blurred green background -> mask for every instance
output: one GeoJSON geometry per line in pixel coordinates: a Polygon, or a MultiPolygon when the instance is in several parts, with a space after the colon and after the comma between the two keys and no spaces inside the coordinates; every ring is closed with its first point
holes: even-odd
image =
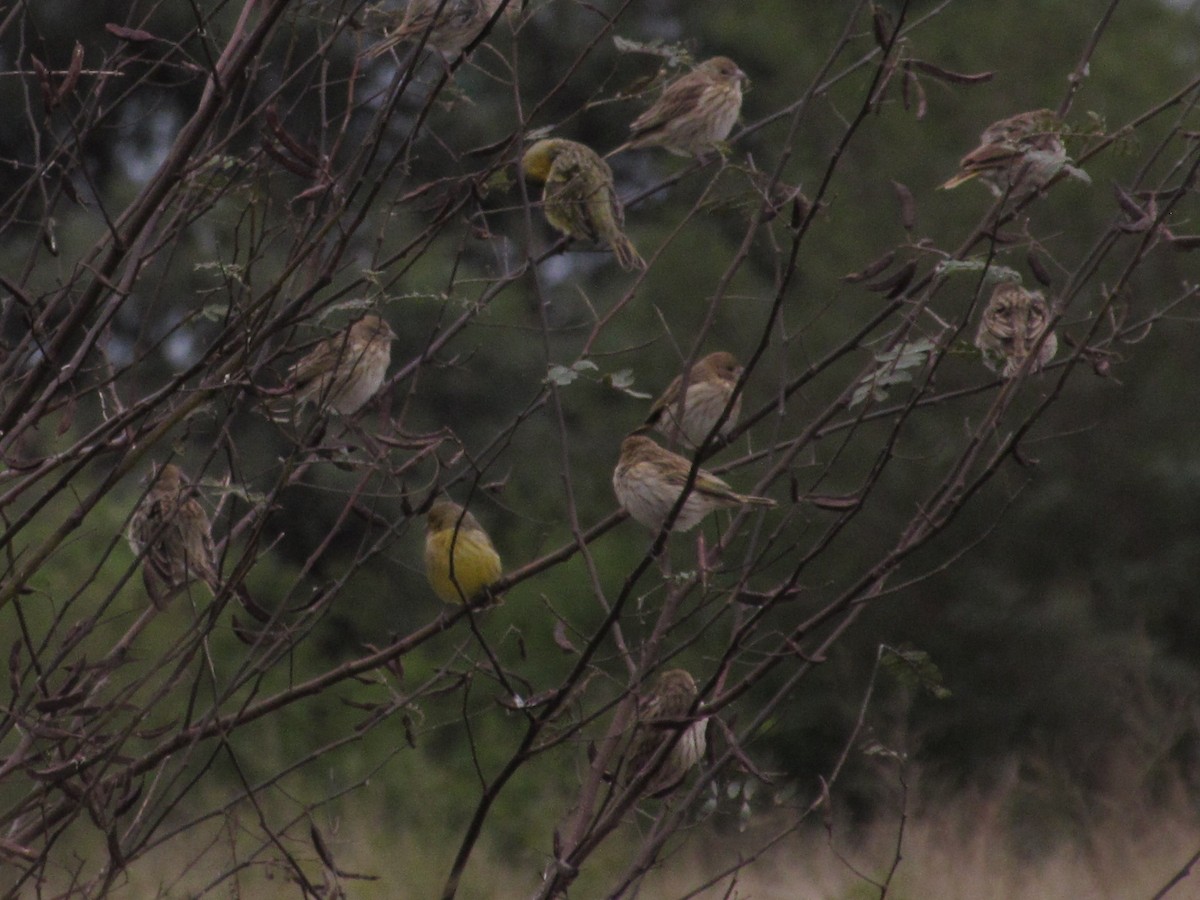
{"type": "MultiPolygon", "coordinates": [[[[1193,362],[1199,348],[1190,300],[1114,355],[1107,378],[1080,364],[1021,445],[1030,465],[1007,461],[942,534],[906,562],[894,591],[874,601],[745,751],[778,781],[754,802],[765,817],[776,793],[812,796],[850,735],[881,643],[926,650],[940,670],[946,699],[882,678],[867,717],[873,736],[909,757],[930,797],[1006,783],[1020,845],[1030,850],[1080,836],[1113,793],[1192,797],[1200,784],[1198,749],[1200,496],[1193,362]]],[[[725,170],[694,175],[628,205],[626,229],[645,257],[664,246],[634,298],[600,331],[587,352],[598,367],[561,390],[564,428],[539,400],[549,364],[571,365],[633,282],[602,253],[575,245],[508,287],[391,393],[390,412],[410,435],[450,428],[480,468],[471,476],[460,459],[419,463],[403,482],[372,481],[368,505],[396,531],[359,567],[378,530],[351,516],[309,572],[300,569],[327,535],[361,473],[321,465],[280,495],[248,586],[269,605],[298,602],[354,570],[314,630],[263,682],[281,688],[421,626],[440,611],[420,569],[422,523],[412,506],[450,472],[460,501],[473,482],[473,507],[512,569],[571,539],[562,494],[568,480],[585,528],[616,508],[609,481],[620,437],[644,418],[648,403],[602,378],[631,369],[633,391],[656,395],[678,371],[757,203],[748,168],[771,172],[786,149],[782,180],[814,195],[875,70],[847,67],[873,50],[869,16],[860,16],[833,83],[809,98],[790,147],[787,115],[738,140],[725,170]],[[697,202],[705,211],[673,232],[697,202]]],[[[393,369],[420,358],[434,337],[551,234],[536,217],[529,231],[512,167],[478,152],[509,136],[519,121],[509,69],[516,70],[523,113],[545,100],[530,124],[608,151],[646,101],[619,99],[661,62],[593,38],[621,4],[531,3],[516,34],[504,22],[441,92],[402,166],[344,190],[381,189],[324,298],[367,296],[396,327],[393,369]],[[473,198],[416,252],[389,262],[475,174],[473,198]],[[445,189],[408,201],[408,191],[438,178],[445,189]]],[[[895,247],[925,263],[917,244],[953,251],[992,201],[979,185],[936,191],[989,122],[1021,110],[1058,105],[1105,3],[911,3],[905,54],[960,73],[995,72],[988,83],[964,87],[922,77],[924,117],[895,84],[847,147],[802,249],[780,323],[747,389],[747,410],[757,409],[881,307],[883,299],[841,279],[895,247]],[[893,180],[916,196],[916,227],[906,235],[893,180]]],[[[354,844],[397,843],[394,858],[420,862],[410,896],[429,896],[443,876],[480,789],[474,766],[494,774],[522,735],[521,718],[496,704],[494,684],[401,710],[354,738],[363,703],[384,702],[394,689],[384,677],[343,684],[240,730],[212,757],[203,805],[240,783],[255,784],[327,743],[352,738],[265,790],[269,803],[296,809],[369,778],[370,785],[320,807],[317,817],[328,830],[365,807],[379,826],[346,825],[354,844]]],[[[276,277],[305,227],[304,179],[260,162],[267,126],[229,136],[230,185],[141,276],[108,331],[120,392],[142,397],[189,364],[220,328],[197,311],[236,303],[276,277]]],[[[0,245],[0,267],[35,296],[67,281],[82,254],[151,173],[197,101],[202,81],[187,67],[153,65],[165,49],[152,44],[106,90],[107,120],[79,146],[87,204],[55,209],[58,256],[37,252],[42,212],[32,196],[10,218],[0,245]]],[[[727,53],[751,76],[743,120],[753,125],[800,100],[844,29],[852,4],[662,2],[632,2],[612,34],[681,45],[697,58],[727,53]]],[[[888,548],[995,395],[990,388],[912,414],[865,509],[804,572],[801,598],[769,614],[781,631],[818,609],[888,548]]],[[[1067,117],[1072,154],[1163,102],[1195,77],[1200,20],[1195,4],[1129,0],[1118,4],[1067,117]]],[[[1112,185],[1158,185],[1183,151],[1155,149],[1173,127],[1198,128],[1190,95],[1083,165],[1092,182],[1063,181],[1010,227],[1035,236],[1056,297],[1119,212],[1112,185]]],[[[319,75],[338,84],[375,36],[370,9],[295,3],[262,59],[287,131],[316,147],[344,112],[345,95],[312,89],[319,75]]],[[[557,684],[575,661],[553,641],[553,607],[581,645],[603,617],[578,556],[520,584],[482,624],[494,650],[534,693],[557,684]]],[[[78,39],[98,61],[120,44],[105,23],[140,27],[169,43],[195,26],[189,4],[39,2],[0,35],[4,69],[31,54],[62,69],[78,39]]],[[[484,852],[527,874],[544,865],[550,830],[577,786],[586,740],[572,738],[511,781],[489,821],[484,852]]],[[[239,406],[190,417],[170,442],[214,491],[229,471],[249,491],[267,491],[292,446],[282,432],[239,406]],[[211,451],[233,432],[238,458],[211,451]]],[[[102,598],[129,572],[132,555],[114,536],[142,490],[132,475],[104,501],[33,582],[38,598],[102,598]]],[[[723,298],[704,350],[753,351],[776,290],[778,257],[760,236],[723,298]]],[[[792,473],[802,491],[853,492],[888,434],[886,421],[816,440],[792,473]]],[[[870,346],[823,372],[738,442],[735,455],[797,433],[857,376],[870,346]]],[[[1162,309],[1195,281],[1196,257],[1161,244],[1139,264],[1121,303],[1134,320],[1162,309]]],[[[46,133],[27,79],[0,78],[0,159],[29,163],[46,133]]],[[[1143,235],[1125,235],[1073,297],[1060,331],[1081,337],[1143,235]]],[[[838,812],[868,822],[894,787],[872,757],[854,753],[837,789],[838,812]]],[[[468,630],[455,629],[402,660],[405,686],[479,660],[468,630]]],[[[614,592],[648,547],[644,531],[626,523],[591,546],[607,590],[614,592]]],[[[612,160],[619,192],[632,198],[688,164],[659,152],[637,152],[612,160]]],[[[369,89],[385,92],[396,70],[387,57],[368,64],[340,153],[371,139],[369,89]]],[[[384,157],[405,142],[440,67],[429,58],[380,139],[384,157]]],[[[113,641],[145,604],[135,572],[88,640],[98,649],[113,641]]],[[[195,616],[180,602],[142,635],[128,680],[195,616]]],[[[992,380],[966,344],[936,372],[941,392],[992,380]]],[[[46,454],[99,419],[100,406],[83,403],[63,436],[46,427],[25,441],[26,455],[46,454]]],[[[712,629],[678,658],[698,675],[710,673],[727,635],[712,629]]],[[[952,322],[972,300],[974,275],[949,280],[932,305],[952,322]]],[[[19,532],[16,546],[34,545],[71,507],[65,494],[19,532]]],[[[729,711],[744,723],[791,672],[782,665],[729,711]]],[[[790,520],[793,555],[809,546],[829,515],[808,509],[790,520]]],[[[1028,413],[1048,395],[1057,375],[1027,381],[1015,409],[1028,413]]],[[[22,600],[29,630],[54,633],[51,604],[22,600]]],[[[653,595],[622,621],[635,638],[653,625],[653,595]]],[[[711,828],[736,832],[739,802],[723,798],[711,828]]],[[[0,165],[0,194],[19,194],[29,171],[0,165]]],[[[764,588],[796,562],[781,548],[761,570],[764,588]]],[[[211,658],[236,660],[245,648],[218,629],[211,658]]],[[[1023,243],[997,253],[1032,285],[1023,243]]],[[[214,529],[222,534],[246,503],[231,495],[214,529]]],[[[486,864],[473,874],[469,896],[488,896],[486,864]]],[[[1167,224],[1190,233],[1191,197],[1167,224]]],[[[78,474],[76,494],[88,491],[107,463],[78,474]]],[[[298,342],[345,320],[306,321],[298,342]]],[[[609,648],[597,663],[618,681],[621,668],[609,648]]],[[[216,12],[212,32],[233,28],[233,8],[216,12]]],[[[786,247],[787,213],[767,228],[786,247]]],[[[675,545],[677,564],[693,553],[690,538],[675,545]]],[[[6,340],[20,332],[16,316],[5,316],[6,340]]],[[[179,54],[203,59],[194,36],[179,54]]],[[[284,290],[304,286],[304,264],[284,290]]],[[[750,471],[729,478],[749,490],[750,471]]]]}

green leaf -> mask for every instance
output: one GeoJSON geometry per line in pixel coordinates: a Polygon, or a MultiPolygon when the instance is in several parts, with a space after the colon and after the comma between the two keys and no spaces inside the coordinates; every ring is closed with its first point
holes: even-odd
{"type": "Polygon", "coordinates": [[[634,376],[632,369],[623,369],[616,372],[606,374],[603,379],[605,384],[634,398],[643,400],[652,398],[651,394],[633,390],[634,376]]]}
{"type": "Polygon", "coordinates": [[[1018,271],[1009,267],[1000,265],[993,264],[988,269],[984,278],[984,284],[989,285],[1004,283],[1022,284],[1022,277],[1018,271]]]}
{"type": "Polygon", "coordinates": [[[647,42],[633,40],[614,35],[613,40],[615,49],[620,53],[641,53],[660,57],[665,59],[671,67],[677,67],[690,65],[692,61],[692,56],[684,47],[678,44],[668,43],[658,39],[647,42]]]}
{"type": "Polygon", "coordinates": [[[951,696],[949,689],[945,687],[942,673],[927,652],[915,649],[884,647],[881,652],[880,664],[897,682],[906,687],[923,689],[938,699],[945,699],[951,696]]]}
{"type": "Polygon", "coordinates": [[[863,377],[853,393],[849,403],[851,407],[863,402],[869,397],[876,402],[887,399],[887,387],[913,381],[914,376],[911,370],[924,366],[930,354],[937,346],[935,342],[927,338],[921,338],[914,341],[901,344],[876,354],[875,359],[878,364],[875,370],[863,377]]]}
{"type": "Polygon", "coordinates": [[[569,385],[577,379],[578,373],[573,368],[569,368],[556,364],[552,364],[549,368],[546,378],[547,381],[553,384],[564,387],[569,385]]]}
{"type": "Polygon", "coordinates": [[[942,275],[951,275],[963,273],[977,273],[986,271],[984,279],[985,284],[1011,283],[1019,284],[1023,281],[1020,273],[1014,269],[992,262],[990,266],[985,259],[980,257],[973,257],[965,260],[946,260],[938,264],[935,270],[935,274],[942,275]]]}

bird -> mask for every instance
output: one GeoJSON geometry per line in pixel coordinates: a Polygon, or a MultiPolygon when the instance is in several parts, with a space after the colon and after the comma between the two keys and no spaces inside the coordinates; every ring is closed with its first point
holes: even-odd
{"type": "Polygon", "coordinates": [[[707,716],[698,716],[692,711],[698,696],[697,684],[691,674],[683,669],[673,669],[661,673],[650,691],[639,702],[636,722],[626,755],[625,783],[629,784],[647,774],[645,770],[667,741],[676,740],[645,784],[644,793],[649,796],[660,797],[668,793],[681,783],[689,770],[701,760],[706,748],[707,716]]]}
{"type": "MultiPolygon", "coordinates": [[[[439,52],[446,61],[453,60],[477,37],[499,8],[501,0],[410,0],[398,25],[385,36],[384,40],[370,48],[365,58],[373,59],[387,52],[397,45],[409,40],[418,41],[427,33],[426,44],[439,52]]],[[[520,8],[517,0],[510,0],[509,13],[520,8]]]]}
{"type": "Polygon", "coordinates": [[[219,591],[220,581],[209,519],[199,501],[193,496],[180,468],[174,464],[167,464],[153,472],[151,485],[132,514],[126,536],[132,551],[142,558],[143,580],[148,595],[157,609],[164,610],[172,598],[194,581],[203,582],[215,595],[219,591]]]}
{"type": "Polygon", "coordinates": [[[522,171],[527,179],[543,185],[543,212],[549,224],[562,233],[576,239],[593,241],[609,247],[623,269],[630,270],[645,268],[645,263],[623,230],[623,209],[614,187],[613,173],[607,163],[587,145],[564,139],[542,139],[531,145],[522,157],[522,171]]]}
{"type": "Polygon", "coordinates": [[[740,114],[744,86],[748,85],[748,77],[729,57],[719,56],[703,61],[692,70],[667,85],[659,99],[631,123],[631,139],[608,155],[630,149],[660,147],[680,156],[698,156],[720,146],[730,134],[740,114]]]}
{"type": "Polygon", "coordinates": [[[364,316],[342,331],[322,341],[291,367],[283,393],[290,393],[299,404],[310,403],[318,407],[331,410],[342,416],[351,416],[364,406],[382,387],[391,358],[391,343],[397,337],[388,323],[376,314],[364,316]]]}
{"type": "MultiPolygon", "coordinates": [[[[685,487],[692,464],[688,459],[661,447],[639,430],[627,436],[621,444],[619,461],[612,476],[614,491],[621,505],[635,521],[656,532],[662,527],[685,487]]],[[[775,501],[769,498],[736,493],[726,482],[701,467],[672,526],[672,531],[683,532],[695,527],[713,509],[745,505],[776,506],[775,501]]]]}
{"type": "Polygon", "coordinates": [[[456,604],[470,603],[483,596],[490,598],[489,588],[502,576],[501,560],[490,538],[472,514],[451,500],[440,498],[433,503],[427,514],[425,549],[426,575],[437,596],[445,603],[456,604]]]}
{"type": "MultiPolygon", "coordinates": [[[[718,351],[699,359],[684,376],[677,376],[653,404],[645,424],[653,426],[671,441],[683,441],[691,448],[698,448],[709,435],[730,402],[736,384],[744,370],[730,352],[718,351]],[[681,393],[683,397],[682,418],[679,417],[681,393]]],[[[719,437],[726,437],[737,423],[742,405],[742,395],[738,395],[721,427],[719,437]]]]}
{"type": "Polygon", "coordinates": [[[1040,291],[1029,291],[1014,283],[1005,282],[995,288],[982,314],[974,343],[982,351],[985,364],[1006,378],[1015,376],[1044,334],[1037,357],[1030,363],[1029,372],[1037,372],[1051,360],[1057,351],[1058,341],[1053,331],[1047,331],[1051,315],[1050,307],[1040,291]]]}
{"type": "MultiPolygon", "coordinates": [[[[940,189],[951,189],[977,176],[997,198],[1021,188],[1045,186],[1069,161],[1060,135],[1062,128],[1057,115],[1047,108],[1021,113],[995,122],[982,131],[979,146],[961,158],[958,173],[941,185],[940,189]]],[[[1068,166],[1072,174],[1088,179],[1080,170],[1068,166]]]]}

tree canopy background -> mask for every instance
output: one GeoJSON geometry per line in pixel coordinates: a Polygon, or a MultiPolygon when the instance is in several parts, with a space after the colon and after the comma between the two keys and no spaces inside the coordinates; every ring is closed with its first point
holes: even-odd
{"type": "MultiPolygon", "coordinates": [[[[0,846],[9,893],[265,892],[394,896],[630,896],[656,868],[678,876],[685,847],[704,847],[707,866],[660,894],[724,888],[768,849],[827,823],[836,844],[854,845],[846,830],[953,797],[996,796],[1014,856],[1087,840],[1097,822],[1131,797],[1189,809],[1198,789],[1200,493],[1194,388],[1198,17],[1193,5],[1161,2],[728,3],[508,1],[468,57],[446,60],[413,44],[368,59],[398,7],[350,2],[59,2],[15,3],[0,19],[0,301],[0,507],[3,523],[0,611],[11,646],[0,731],[0,846]],[[622,273],[605,250],[559,239],[514,164],[529,141],[551,133],[609,152],[666,81],[716,53],[731,56],[752,79],[728,152],[692,161],[645,149],[610,159],[645,273],[622,273]],[[742,425],[703,458],[738,489],[774,497],[774,512],[713,516],[693,535],[655,536],[619,515],[610,480],[621,439],[687,362],[723,348],[746,364],[742,425]],[[153,464],[171,461],[190,474],[215,526],[226,584],[214,599],[199,585],[161,614],[151,609],[123,533],[153,464]],[[273,424],[263,407],[303,349],[370,309],[397,331],[389,379],[376,404],[349,423],[308,411],[273,424]],[[655,672],[681,666],[697,677],[709,722],[709,758],[668,800],[647,799],[613,779],[634,706],[655,672]],[[1062,114],[1067,152],[1087,176],[996,199],[974,184],[938,191],[991,121],[1044,106],[1062,114]],[[504,605],[480,612],[442,609],[422,575],[423,511],[439,491],[467,505],[490,531],[506,564],[504,605]],[[971,342],[994,284],[1015,278],[1052,300],[1060,352],[1044,371],[998,378],[971,342]],[[272,620],[256,623],[234,596],[242,583],[272,620]]],[[[917,876],[897,852],[872,861],[860,884],[917,876]]],[[[1156,874],[1165,885],[1187,854],[1156,874]]]]}

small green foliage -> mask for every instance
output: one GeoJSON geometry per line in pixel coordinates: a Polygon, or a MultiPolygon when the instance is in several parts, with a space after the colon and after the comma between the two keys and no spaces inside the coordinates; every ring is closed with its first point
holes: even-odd
{"type": "Polygon", "coordinates": [[[216,261],[197,262],[193,267],[194,271],[200,272],[205,271],[216,271],[224,280],[232,280],[244,285],[243,277],[244,265],[233,263],[225,263],[216,261]]]}
{"type": "Polygon", "coordinates": [[[889,350],[876,354],[875,359],[878,364],[875,370],[864,377],[855,389],[849,404],[852,407],[862,403],[869,397],[877,403],[888,398],[887,388],[897,384],[910,382],[914,379],[911,370],[923,366],[936,345],[934,341],[923,337],[915,341],[903,343],[889,350]]]}
{"type": "MultiPolygon", "coordinates": [[[[564,388],[573,383],[584,373],[600,372],[599,367],[589,360],[579,360],[568,367],[560,364],[554,364],[549,367],[546,378],[547,382],[564,388]]],[[[650,399],[652,395],[632,389],[634,378],[632,369],[626,368],[610,373],[601,373],[598,378],[589,379],[640,400],[650,399]]]]}
{"type": "Polygon", "coordinates": [[[913,649],[895,648],[884,646],[880,652],[880,664],[882,669],[887,672],[900,684],[909,688],[921,688],[938,699],[948,699],[951,695],[950,689],[946,688],[939,668],[925,651],[913,649]]]}
{"type": "Polygon", "coordinates": [[[944,276],[965,273],[975,273],[984,272],[984,283],[988,285],[1003,283],[1022,284],[1022,278],[1019,272],[1015,269],[992,262],[980,257],[972,257],[961,260],[946,260],[938,264],[935,270],[935,274],[944,276]]]}
{"type": "Polygon", "coordinates": [[[675,68],[692,65],[693,56],[681,45],[660,40],[654,40],[647,42],[637,41],[614,35],[613,40],[615,49],[621,53],[641,53],[660,57],[664,59],[670,67],[675,68]]]}
{"type": "Polygon", "coordinates": [[[598,365],[587,360],[580,360],[567,367],[557,364],[550,365],[546,378],[547,382],[563,387],[570,385],[585,371],[598,371],[598,365]]]}
{"type": "Polygon", "coordinates": [[[889,747],[874,739],[868,739],[860,748],[862,753],[866,756],[872,756],[904,762],[906,758],[904,754],[889,747]]]}
{"type": "Polygon", "coordinates": [[[652,395],[648,393],[632,390],[634,380],[633,369],[625,368],[612,373],[605,374],[602,379],[603,383],[612,388],[628,395],[636,399],[651,399],[652,395]]]}

